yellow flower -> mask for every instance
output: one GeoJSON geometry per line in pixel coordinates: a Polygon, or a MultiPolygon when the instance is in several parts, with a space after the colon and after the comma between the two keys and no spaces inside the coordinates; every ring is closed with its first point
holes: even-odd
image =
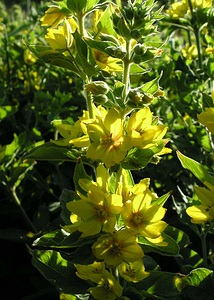
{"type": "Polygon", "coordinates": [[[35,63],[37,60],[36,56],[28,49],[27,48],[24,52],[24,60],[27,65],[31,65],[35,63]]]}
{"type": "Polygon", "coordinates": [[[78,121],[77,121],[81,128],[82,134],[82,136],[78,137],[79,136],[73,137],[69,140],[69,144],[71,144],[76,147],[81,147],[79,148],[88,147],[90,144],[90,142],[88,134],[87,129],[88,124],[95,122],[102,122],[104,119],[107,113],[107,112],[104,107],[100,106],[96,107],[97,106],[93,105],[93,111],[94,119],[90,119],[89,116],[89,112],[84,110],[83,113],[82,117],[80,117],[78,121]]]}
{"type": "Polygon", "coordinates": [[[107,168],[120,163],[124,158],[126,154],[128,149],[131,147],[130,143],[130,139],[125,135],[124,128],[124,120],[122,120],[118,112],[112,107],[107,114],[103,122],[96,122],[89,124],[87,129],[91,144],[90,145],[87,151],[87,157],[95,160],[99,160],[103,162],[107,168]]]}
{"type": "Polygon", "coordinates": [[[40,19],[41,23],[42,21],[41,26],[45,26],[54,27],[58,25],[58,24],[62,22],[65,17],[65,14],[61,11],[59,7],[55,6],[51,6],[45,13],[45,15],[40,19]]]}
{"type": "Polygon", "coordinates": [[[105,268],[105,264],[102,262],[95,262],[92,264],[88,265],[84,265],[76,264],[74,265],[77,270],[76,275],[80,278],[84,280],[89,280],[93,282],[97,283],[101,280],[103,272],[104,272],[105,268]]]}
{"type": "Polygon", "coordinates": [[[182,49],[182,53],[185,58],[191,60],[197,57],[198,56],[198,52],[197,47],[195,44],[190,46],[189,45],[188,43],[185,48],[182,49]]]}
{"type": "Polygon", "coordinates": [[[202,224],[206,222],[214,220],[214,187],[210,187],[210,189],[205,188],[197,186],[196,185],[195,190],[196,194],[201,202],[201,204],[188,207],[186,210],[187,214],[191,217],[191,222],[195,224],[202,224]]]}
{"type": "Polygon", "coordinates": [[[128,200],[124,205],[121,213],[124,224],[128,228],[132,230],[136,233],[148,238],[154,239],[159,237],[164,229],[166,228],[167,224],[163,221],[161,221],[165,214],[166,210],[162,207],[152,203],[152,193],[147,189],[144,193],[140,193],[134,196],[133,200],[128,200]]]}
{"type": "Polygon", "coordinates": [[[144,254],[142,248],[138,245],[136,241],[136,237],[130,230],[124,229],[125,230],[120,230],[111,234],[105,234],[98,238],[98,240],[93,244],[92,249],[93,253],[97,259],[102,260],[106,263],[106,265],[112,268],[117,266],[123,262],[123,261],[128,262],[132,262],[138,260],[142,258],[144,254]]]}
{"type": "Polygon", "coordinates": [[[123,203],[127,202],[126,201],[134,199],[135,196],[139,194],[144,195],[142,194],[147,193],[147,196],[150,196],[152,200],[158,197],[157,196],[157,195],[149,190],[150,179],[149,178],[145,178],[141,180],[138,184],[133,185],[133,183],[130,183],[130,179],[128,180],[127,170],[122,169],[122,172],[120,180],[117,184],[117,193],[123,196],[123,203]]]}
{"type": "Polygon", "coordinates": [[[120,195],[104,193],[100,188],[94,185],[90,185],[87,197],[80,194],[81,200],[69,202],[66,207],[74,214],[80,217],[82,221],[78,226],[78,230],[82,233],[81,237],[84,237],[98,234],[100,231],[107,232],[113,232],[116,222],[116,216],[121,212],[122,206],[122,198],[120,195]]]}
{"type": "Polygon", "coordinates": [[[145,107],[136,112],[133,112],[130,117],[128,122],[127,129],[127,133],[131,138],[132,142],[132,146],[134,146],[141,149],[146,148],[148,148],[154,146],[157,141],[162,139],[165,134],[167,130],[167,127],[161,124],[157,125],[152,125],[152,113],[148,107],[145,107]]]}
{"type": "Polygon", "coordinates": [[[214,54],[214,47],[208,47],[207,49],[206,47],[206,52],[209,54],[214,54]]]}
{"type": "Polygon", "coordinates": [[[60,120],[56,120],[52,122],[56,129],[63,138],[63,139],[52,140],[51,142],[61,146],[67,146],[71,144],[72,144],[76,147],[85,148],[83,147],[88,147],[90,143],[89,137],[87,133],[87,124],[88,124],[95,121],[96,119],[101,120],[99,119],[104,119],[104,117],[107,113],[107,111],[101,106],[95,107],[93,104],[93,114],[95,115],[95,119],[91,119],[90,120],[88,111],[84,110],[83,111],[83,115],[78,118],[80,119],[73,124],[75,125],[69,124],[65,124],[60,120]]]}
{"type": "Polygon", "coordinates": [[[101,164],[96,168],[96,182],[86,179],[79,179],[79,184],[82,189],[87,192],[90,190],[90,186],[93,185],[98,186],[103,192],[108,193],[110,192],[110,175],[107,169],[101,164]]]}
{"type": "Polygon", "coordinates": [[[88,289],[94,299],[98,299],[98,300],[102,299],[109,300],[114,300],[119,298],[117,297],[121,297],[123,289],[119,283],[116,279],[111,273],[104,269],[102,277],[98,283],[99,284],[95,287],[92,287],[88,289]]]}
{"type": "Polygon", "coordinates": [[[102,70],[110,73],[113,72],[120,72],[123,70],[122,66],[118,65],[118,61],[119,62],[122,60],[115,58],[114,58],[110,56],[105,53],[95,49],[92,49],[92,54],[96,62],[100,69],[102,69],[102,70]]]}
{"type": "Polygon", "coordinates": [[[201,123],[208,128],[209,131],[213,134],[214,134],[214,107],[208,107],[210,108],[205,108],[205,112],[200,113],[198,116],[199,122],[201,123]]]}
{"type": "Polygon", "coordinates": [[[186,0],[181,1],[183,2],[176,2],[171,5],[171,9],[167,10],[166,12],[174,18],[180,18],[184,17],[188,9],[188,1],[186,0]]]}
{"type": "Polygon", "coordinates": [[[192,2],[193,9],[194,8],[203,9],[205,8],[212,7],[212,0],[191,0],[192,2]]]}
{"type": "Polygon", "coordinates": [[[48,28],[47,33],[45,36],[45,38],[50,47],[54,50],[62,51],[63,52],[70,48],[72,45],[73,41],[73,37],[72,33],[74,32],[71,26],[71,22],[70,22],[66,19],[65,18],[64,24],[57,27],[59,28],[48,28]]]}
{"type": "Polygon", "coordinates": [[[138,260],[136,261],[127,263],[125,262],[121,263],[118,267],[119,274],[127,281],[130,281],[135,283],[140,281],[149,276],[149,272],[146,272],[145,269],[144,265],[142,260],[138,260]]]}
{"type": "MultiPolygon", "coordinates": [[[[171,5],[171,9],[167,10],[167,13],[173,17],[174,18],[184,18],[186,13],[190,14],[190,9],[189,4],[187,0],[183,0],[180,2],[176,2],[171,5]]],[[[191,0],[192,5],[193,9],[197,8],[198,9],[202,9],[210,7],[212,7],[212,0],[191,0]]]]}

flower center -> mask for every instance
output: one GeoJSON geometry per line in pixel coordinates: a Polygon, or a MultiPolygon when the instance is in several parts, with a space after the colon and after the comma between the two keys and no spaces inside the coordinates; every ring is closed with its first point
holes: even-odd
{"type": "Polygon", "coordinates": [[[143,218],[142,214],[138,213],[134,213],[132,218],[132,222],[135,224],[138,224],[142,222],[143,218]]]}

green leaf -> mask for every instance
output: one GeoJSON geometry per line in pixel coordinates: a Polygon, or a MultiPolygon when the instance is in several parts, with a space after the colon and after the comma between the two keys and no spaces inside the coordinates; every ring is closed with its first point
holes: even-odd
{"type": "Polygon", "coordinates": [[[44,144],[35,148],[30,151],[25,155],[24,159],[28,160],[29,159],[39,160],[56,161],[77,161],[79,157],[80,153],[73,149],[69,149],[64,147],[57,146],[50,142],[48,142],[44,144]]]}
{"type": "Polygon", "coordinates": [[[122,164],[121,164],[123,168],[131,170],[143,168],[147,166],[148,164],[152,159],[154,155],[158,153],[162,150],[164,146],[163,141],[160,141],[155,144],[157,145],[153,147],[148,149],[142,149],[134,148],[129,151],[126,158],[122,161],[122,164]]]}
{"type": "Polygon", "coordinates": [[[67,206],[66,206],[68,202],[72,201],[72,200],[77,198],[77,196],[75,192],[71,190],[65,189],[64,188],[61,194],[59,199],[60,201],[61,211],[60,215],[61,219],[62,220],[64,225],[68,225],[71,224],[70,217],[71,213],[67,208],[67,206]]]}
{"type": "Polygon", "coordinates": [[[162,235],[162,236],[164,240],[167,244],[166,246],[160,246],[157,244],[152,243],[142,236],[141,235],[138,239],[138,243],[141,244],[143,249],[145,253],[152,252],[158,253],[165,256],[177,256],[179,255],[179,251],[180,249],[176,241],[168,235],[167,234],[163,232],[162,235]]]}
{"type": "Polygon", "coordinates": [[[34,53],[34,55],[46,63],[50,64],[67,69],[72,71],[79,76],[84,79],[86,78],[84,73],[78,68],[72,59],[68,56],[63,55],[62,53],[47,46],[41,45],[28,45],[29,50],[34,53]]]}
{"type": "Polygon", "coordinates": [[[88,37],[83,37],[83,39],[89,47],[93,49],[97,49],[99,51],[106,53],[108,55],[112,56],[112,52],[111,47],[116,48],[119,46],[115,43],[110,41],[98,41],[88,37]]]}
{"type": "Polygon", "coordinates": [[[60,293],[60,300],[77,300],[79,299],[75,296],[70,294],[60,293]]]}
{"type": "Polygon", "coordinates": [[[186,276],[179,279],[176,283],[177,288],[182,291],[182,295],[184,295],[186,299],[195,300],[193,299],[210,300],[214,299],[214,280],[213,271],[210,270],[205,268],[199,268],[192,271],[186,276]]]}
{"type": "Polygon", "coordinates": [[[87,59],[88,53],[87,45],[86,44],[83,40],[80,34],[76,31],[73,35],[73,36],[75,40],[77,55],[76,53],[75,61],[80,68],[81,66],[82,71],[90,77],[91,76],[95,75],[96,73],[94,66],[89,63],[87,59]]]}
{"type": "Polygon", "coordinates": [[[99,32],[104,32],[105,34],[112,35],[114,37],[116,37],[117,36],[113,26],[113,23],[111,18],[112,12],[113,7],[109,5],[106,9],[102,14],[97,25],[97,28],[99,32]]]}
{"type": "Polygon", "coordinates": [[[202,93],[202,99],[203,105],[203,109],[211,107],[214,107],[214,103],[212,98],[211,96],[204,93],[202,93]]]}
{"type": "Polygon", "coordinates": [[[74,251],[70,252],[64,252],[66,251],[61,252],[62,257],[71,262],[75,264],[84,264],[84,265],[93,263],[95,259],[94,255],[93,255],[91,247],[92,247],[92,244],[87,245],[86,243],[86,245],[76,248],[74,251]]]}
{"type": "Polygon", "coordinates": [[[163,206],[171,194],[171,192],[169,192],[165,194],[160,197],[157,197],[159,198],[153,200],[152,203],[153,204],[160,205],[158,206],[163,206]]]}
{"type": "Polygon", "coordinates": [[[67,7],[72,11],[78,14],[82,12],[87,12],[91,10],[99,1],[100,0],[67,0],[67,7]]]}
{"type": "Polygon", "coordinates": [[[179,246],[181,248],[187,247],[191,243],[189,237],[186,233],[181,230],[174,227],[168,225],[164,231],[166,234],[173,238],[179,246]]]}
{"type": "Polygon", "coordinates": [[[0,109],[0,121],[4,120],[3,119],[8,117],[12,115],[18,111],[18,105],[14,106],[9,106],[10,105],[6,106],[1,106],[0,109]]]}
{"type": "Polygon", "coordinates": [[[83,294],[87,292],[88,287],[86,282],[79,279],[76,275],[76,270],[73,264],[63,259],[60,253],[52,250],[43,251],[37,250],[33,250],[29,249],[29,251],[32,256],[32,264],[39,270],[41,274],[57,288],[57,290],[66,294],[83,294]]]}
{"type": "MultiPolygon", "coordinates": [[[[214,185],[214,177],[210,176],[209,174],[203,165],[192,159],[182,154],[181,152],[177,151],[177,155],[182,165],[185,169],[187,169],[193,173],[203,184],[207,185],[207,183],[214,185]]],[[[208,186],[209,188],[209,185],[208,186]]]]}
{"type": "Polygon", "coordinates": [[[160,88],[159,84],[160,76],[148,82],[141,86],[141,90],[145,93],[150,93],[148,94],[154,95],[160,88]]]}
{"type": "Polygon", "coordinates": [[[161,271],[151,271],[149,276],[145,278],[145,279],[138,283],[134,284],[134,286],[137,290],[141,292],[141,294],[145,296],[145,299],[151,299],[170,300],[182,300],[181,295],[179,291],[177,289],[175,285],[175,280],[178,278],[182,277],[182,275],[161,271]]]}
{"type": "Polygon", "coordinates": [[[79,159],[76,165],[74,172],[74,176],[73,181],[74,179],[75,189],[77,190],[84,195],[87,193],[81,188],[81,186],[79,184],[79,179],[89,179],[87,180],[92,181],[92,179],[86,172],[83,164],[81,159],[79,159]]]}
{"type": "Polygon", "coordinates": [[[60,251],[64,250],[68,251],[68,249],[73,249],[75,248],[93,244],[97,238],[97,235],[84,238],[80,238],[80,237],[82,233],[78,231],[76,231],[70,234],[61,229],[57,229],[57,230],[47,233],[40,237],[34,241],[33,246],[40,247],[38,248],[52,249],[60,251]]]}

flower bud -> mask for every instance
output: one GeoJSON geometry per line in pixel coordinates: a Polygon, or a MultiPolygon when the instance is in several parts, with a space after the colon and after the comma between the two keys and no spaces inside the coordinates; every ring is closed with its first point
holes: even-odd
{"type": "Polygon", "coordinates": [[[145,45],[141,44],[136,44],[134,48],[134,53],[138,55],[142,55],[142,54],[146,53],[147,47],[145,45]]]}
{"type": "Polygon", "coordinates": [[[121,59],[125,57],[126,53],[126,52],[125,48],[121,46],[119,47],[110,46],[106,48],[106,53],[107,51],[109,55],[116,58],[121,59]]]}
{"type": "Polygon", "coordinates": [[[95,95],[100,95],[107,94],[109,90],[109,87],[106,82],[102,81],[95,81],[91,83],[90,83],[85,86],[85,90],[88,92],[90,92],[95,95]]]}
{"type": "Polygon", "coordinates": [[[93,99],[96,104],[101,104],[101,105],[107,102],[108,101],[108,97],[106,95],[100,94],[98,95],[94,95],[93,99]]]}

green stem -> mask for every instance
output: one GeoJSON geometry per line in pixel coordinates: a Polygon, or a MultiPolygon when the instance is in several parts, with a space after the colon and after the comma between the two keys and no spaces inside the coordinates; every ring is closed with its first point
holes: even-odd
{"type": "Polygon", "coordinates": [[[197,49],[198,53],[198,63],[199,69],[202,69],[202,59],[203,61],[202,52],[202,48],[200,34],[200,29],[195,29],[194,31],[196,42],[197,49]]]}
{"type": "Polygon", "coordinates": [[[5,52],[5,56],[6,72],[6,87],[7,97],[10,101],[11,95],[11,84],[10,67],[9,54],[8,37],[7,30],[5,24],[1,23],[4,29],[4,40],[5,52]]]}
{"type": "Polygon", "coordinates": [[[85,97],[86,99],[87,107],[89,114],[89,118],[93,119],[94,118],[93,109],[93,97],[91,92],[86,92],[86,97],[85,97]]]}
{"type": "Polygon", "coordinates": [[[37,231],[37,230],[31,221],[23,208],[21,204],[21,202],[18,197],[17,195],[15,186],[14,186],[11,191],[12,196],[15,203],[19,209],[21,214],[23,217],[25,221],[28,226],[29,230],[30,230],[34,233],[38,232],[37,231]]]}
{"type": "Polygon", "coordinates": [[[126,43],[126,55],[123,61],[123,77],[122,81],[124,85],[124,87],[122,97],[124,104],[126,101],[126,99],[129,91],[130,85],[130,68],[131,64],[130,57],[130,41],[129,39],[126,43]]]}
{"type": "MultiPolygon", "coordinates": [[[[89,114],[89,118],[92,118],[92,120],[94,116],[93,113],[93,97],[91,92],[86,92],[85,95],[87,107],[89,114]]],[[[84,36],[85,34],[85,15],[84,15],[81,13],[80,12],[77,16],[79,28],[79,32],[81,36],[84,36]]],[[[90,81],[91,80],[87,78],[86,83],[89,83],[90,81]]]]}
{"type": "Polygon", "coordinates": [[[79,28],[79,32],[81,36],[84,36],[85,34],[85,27],[84,22],[85,16],[81,13],[80,12],[77,16],[79,28]]]}
{"type": "Polygon", "coordinates": [[[206,233],[202,233],[201,236],[202,252],[204,264],[205,267],[208,267],[207,256],[207,248],[206,237],[206,233]]]}

